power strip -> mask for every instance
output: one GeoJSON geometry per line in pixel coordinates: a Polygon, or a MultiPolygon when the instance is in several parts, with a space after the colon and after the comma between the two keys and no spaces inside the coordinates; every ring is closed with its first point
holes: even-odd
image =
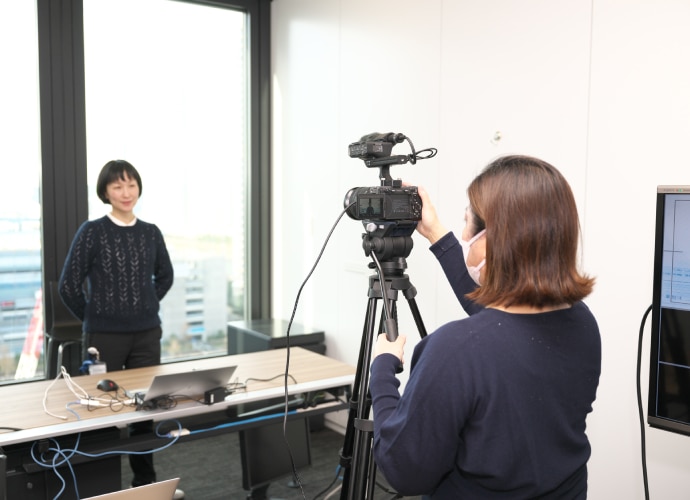
{"type": "Polygon", "coordinates": [[[107,407],[111,406],[111,404],[92,399],[80,399],[80,404],[84,406],[93,407],[107,407]]]}

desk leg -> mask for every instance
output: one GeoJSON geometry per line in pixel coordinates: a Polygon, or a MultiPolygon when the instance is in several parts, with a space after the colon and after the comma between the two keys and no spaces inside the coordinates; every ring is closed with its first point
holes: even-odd
{"type": "Polygon", "coordinates": [[[0,500],[7,500],[7,456],[4,454],[0,454],[0,500]]]}
{"type": "Polygon", "coordinates": [[[270,484],[268,484],[257,488],[253,488],[246,498],[246,500],[269,500],[267,493],[270,484]]]}

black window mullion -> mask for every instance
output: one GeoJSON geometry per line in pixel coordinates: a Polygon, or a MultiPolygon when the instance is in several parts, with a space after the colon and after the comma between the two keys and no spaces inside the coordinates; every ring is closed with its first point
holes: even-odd
{"type": "Polygon", "coordinates": [[[71,241],[80,223],[88,217],[88,200],[86,178],[86,152],[83,35],[83,17],[82,0],[38,0],[39,74],[41,121],[42,184],[43,257],[44,284],[58,278],[71,241]]]}
{"type": "MultiPolygon", "coordinates": [[[[47,292],[49,282],[57,280],[74,234],[79,225],[88,215],[88,205],[86,173],[85,101],[84,86],[83,23],[82,0],[37,0],[41,147],[42,172],[41,191],[43,254],[43,290],[47,292]]],[[[71,345],[65,352],[64,365],[70,372],[74,372],[80,364],[79,346],[71,345]]],[[[44,355],[53,359],[45,366],[55,366],[56,352],[50,352],[44,345],[44,355]]],[[[44,307],[46,326],[50,327],[52,312],[44,307]]]]}
{"type": "Polygon", "coordinates": [[[271,264],[271,177],[270,173],[271,151],[271,117],[270,32],[270,0],[261,0],[252,3],[250,10],[251,83],[250,140],[249,207],[248,214],[251,219],[246,223],[249,229],[246,260],[249,264],[249,301],[248,308],[250,319],[268,319],[272,317],[271,298],[272,271],[271,264]]]}

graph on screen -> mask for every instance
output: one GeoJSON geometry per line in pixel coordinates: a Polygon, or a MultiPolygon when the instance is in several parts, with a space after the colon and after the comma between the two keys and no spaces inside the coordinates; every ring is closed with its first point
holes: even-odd
{"type": "Polygon", "coordinates": [[[687,229],[690,225],[690,201],[686,195],[667,195],[666,212],[664,220],[663,262],[663,269],[661,303],[662,307],[690,310],[690,233],[687,229]]]}

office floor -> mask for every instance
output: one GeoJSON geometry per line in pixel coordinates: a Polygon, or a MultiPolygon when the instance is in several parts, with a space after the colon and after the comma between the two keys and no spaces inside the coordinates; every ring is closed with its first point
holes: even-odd
{"type": "MultiPolygon", "coordinates": [[[[228,433],[212,439],[203,439],[181,443],[156,453],[155,458],[156,469],[159,480],[180,477],[180,488],[185,491],[185,500],[245,500],[249,493],[242,488],[242,468],[240,458],[239,438],[237,433],[228,433]]],[[[329,492],[340,484],[340,480],[334,482],[339,459],[339,452],[343,445],[344,437],[338,433],[325,428],[310,433],[312,465],[298,470],[304,493],[299,488],[291,487],[291,477],[272,483],[268,490],[268,498],[284,500],[314,500],[339,499],[340,491],[328,497],[329,492]]],[[[399,498],[395,493],[385,491],[385,483],[379,474],[375,496],[376,500],[399,498]]],[[[127,458],[123,456],[122,469],[123,487],[128,487],[131,480],[131,472],[127,458]]],[[[403,497],[412,500],[420,497],[403,497]]]]}

